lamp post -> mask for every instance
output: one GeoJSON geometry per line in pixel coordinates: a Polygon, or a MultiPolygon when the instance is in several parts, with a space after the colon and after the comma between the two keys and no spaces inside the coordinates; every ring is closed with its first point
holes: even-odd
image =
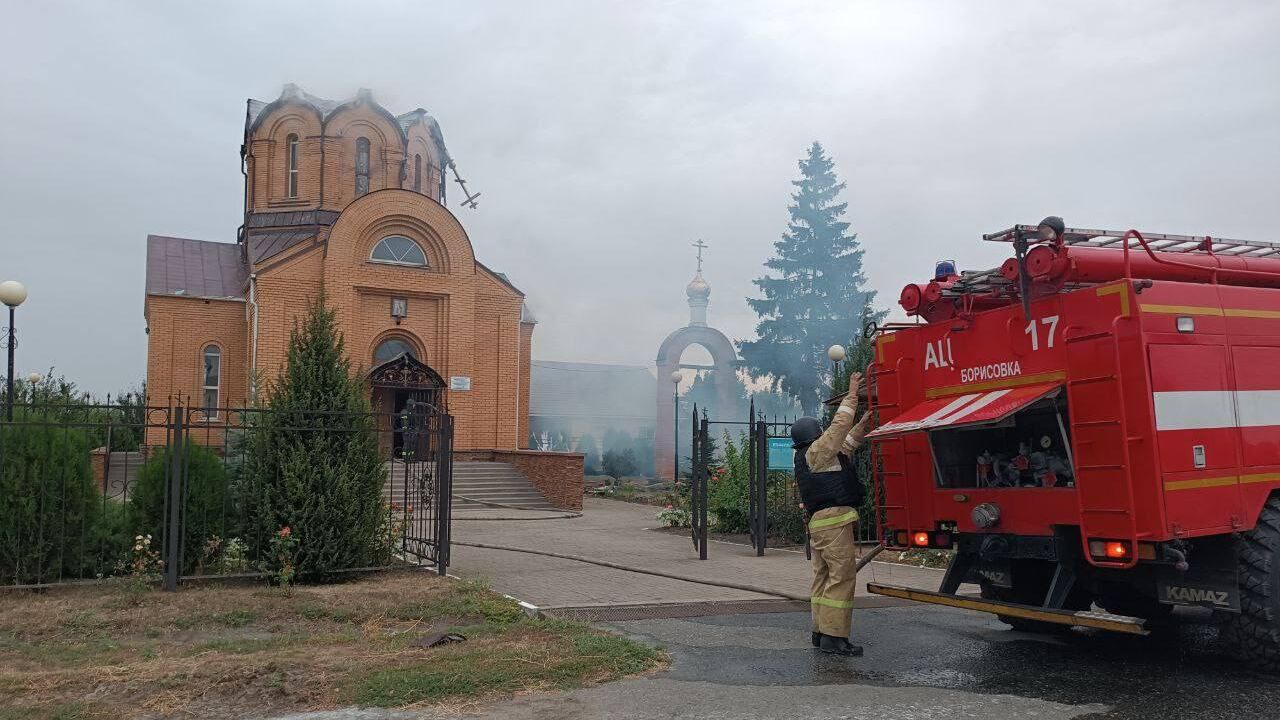
{"type": "Polygon", "coordinates": [[[678,449],[679,443],[679,384],[682,378],[682,375],[678,370],[671,373],[670,378],[673,384],[673,485],[678,486],[679,482],[679,475],[678,471],[679,467],[678,449]]]}
{"type": "Polygon", "coordinates": [[[30,402],[35,405],[36,399],[36,393],[39,382],[44,378],[38,373],[33,372],[28,375],[28,386],[30,390],[30,402]]]}
{"type": "Polygon", "coordinates": [[[835,394],[836,380],[839,374],[840,362],[844,360],[846,356],[845,348],[838,343],[829,347],[827,353],[828,357],[832,362],[833,366],[832,387],[832,393],[835,394]]]}
{"type": "Polygon", "coordinates": [[[9,280],[0,283],[0,300],[9,308],[9,323],[5,331],[3,343],[7,347],[8,357],[6,399],[6,420],[12,421],[13,417],[14,375],[14,361],[16,344],[15,309],[24,302],[27,297],[27,290],[20,282],[9,280]]]}

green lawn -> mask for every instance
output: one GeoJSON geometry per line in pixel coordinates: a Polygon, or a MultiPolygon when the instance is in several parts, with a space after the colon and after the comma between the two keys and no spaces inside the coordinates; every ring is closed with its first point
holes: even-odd
{"type": "Polygon", "coordinates": [[[216,719],[329,708],[352,704],[394,707],[482,697],[525,690],[579,687],[651,670],[666,660],[659,650],[576,623],[528,619],[514,602],[474,583],[454,582],[419,571],[372,575],[339,585],[295,587],[290,597],[262,585],[190,586],[175,594],[98,586],[0,594],[0,720],[23,718],[88,720],[170,715],[216,719]],[[465,634],[467,641],[435,648],[422,647],[423,638],[447,631],[465,634]]]}

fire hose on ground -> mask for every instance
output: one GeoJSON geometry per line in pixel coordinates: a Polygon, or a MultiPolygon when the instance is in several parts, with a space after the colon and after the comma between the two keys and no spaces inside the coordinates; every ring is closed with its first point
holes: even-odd
{"type": "MultiPolygon", "coordinates": [[[[803,602],[810,602],[810,596],[792,594],[748,584],[715,581],[674,573],[626,565],[580,556],[549,551],[483,543],[476,543],[453,540],[451,544],[483,549],[498,550],[531,554],[586,563],[618,570],[649,575],[698,584],[738,590],[803,602]]],[[[878,544],[857,561],[855,568],[859,571],[880,553],[884,548],[883,544],[878,544]]]]}

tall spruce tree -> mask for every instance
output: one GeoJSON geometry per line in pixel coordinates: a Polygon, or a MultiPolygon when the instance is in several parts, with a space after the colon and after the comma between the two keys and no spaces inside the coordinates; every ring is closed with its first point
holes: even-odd
{"type": "Polygon", "coordinates": [[[286,364],[280,376],[269,387],[268,411],[257,416],[247,434],[241,494],[248,523],[246,538],[254,557],[267,557],[271,536],[285,526],[299,542],[295,565],[301,576],[322,576],[335,570],[372,566],[385,559],[382,492],[386,477],[363,379],[353,373],[343,351],[343,338],[336,328],[335,317],[322,297],[309,306],[305,322],[293,329],[286,364]]]}
{"type": "Polygon", "coordinates": [[[871,304],[875,292],[863,289],[862,254],[855,234],[848,232],[850,224],[841,220],[848,205],[836,199],[845,186],[835,175],[834,164],[819,143],[815,141],[799,164],[801,178],[795,180],[787,232],[775,243],[776,253],[764,265],[775,272],[754,281],[764,297],[747,301],[760,320],[756,328],[759,339],[737,343],[746,366],[753,374],[771,377],[775,388],[796,397],[806,415],[814,415],[822,394],[834,385],[826,352],[830,345],[845,342],[858,331],[863,309],[871,304]]]}

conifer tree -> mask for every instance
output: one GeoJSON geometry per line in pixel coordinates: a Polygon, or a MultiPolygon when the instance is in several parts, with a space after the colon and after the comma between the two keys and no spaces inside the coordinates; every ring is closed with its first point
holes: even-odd
{"type": "Polygon", "coordinates": [[[787,232],[775,244],[775,255],[764,263],[771,272],[754,281],[764,297],[747,300],[760,319],[756,327],[758,340],[738,342],[745,365],[754,375],[771,377],[775,388],[796,397],[807,415],[815,414],[819,399],[833,384],[826,352],[829,345],[842,343],[857,332],[863,309],[872,303],[875,292],[863,289],[862,254],[855,234],[849,232],[850,224],[842,220],[848,204],[836,201],[845,184],[837,179],[833,162],[816,140],[799,164],[801,178],[795,180],[787,232]]]}
{"type": "Polygon", "coordinates": [[[386,477],[363,379],[353,373],[343,351],[343,338],[336,328],[335,317],[322,296],[309,307],[304,322],[294,328],[284,369],[268,389],[268,409],[256,417],[246,437],[245,464],[241,492],[249,525],[246,538],[254,557],[266,557],[271,535],[287,526],[298,543],[295,563],[300,576],[321,576],[339,569],[372,566],[385,559],[382,492],[386,477]]]}

